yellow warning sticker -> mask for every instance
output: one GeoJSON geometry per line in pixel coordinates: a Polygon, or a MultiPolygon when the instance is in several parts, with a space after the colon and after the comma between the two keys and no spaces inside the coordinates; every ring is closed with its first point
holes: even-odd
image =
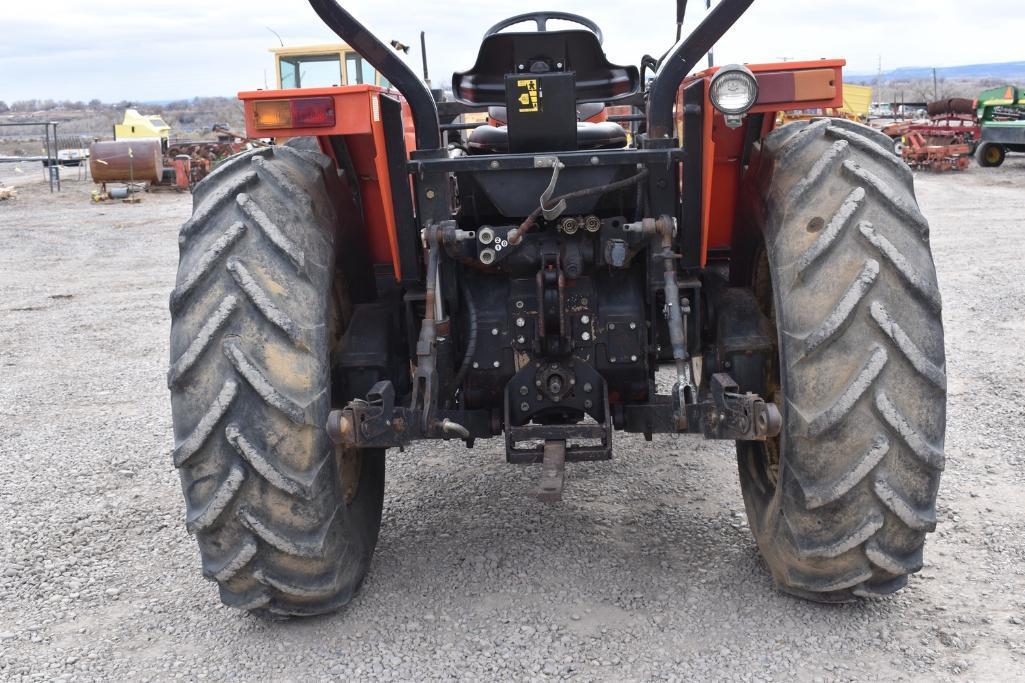
{"type": "Polygon", "coordinates": [[[517,81],[517,87],[520,92],[518,99],[520,106],[519,113],[535,113],[539,111],[539,102],[538,79],[522,79],[517,81]]]}

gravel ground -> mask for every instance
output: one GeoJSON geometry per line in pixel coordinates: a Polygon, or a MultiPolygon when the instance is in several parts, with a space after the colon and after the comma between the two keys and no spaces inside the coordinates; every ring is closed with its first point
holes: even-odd
{"type": "Polygon", "coordinates": [[[383,528],[371,574],[360,596],[340,615],[272,624],[220,606],[214,585],[201,579],[196,544],[185,532],[179,482],[171,464],[172,435],[165,378],[169,324],[167,306],[176,264],[176,230],[189,213],[189,197],[151,194],[139,205],[88,203],[89,184],[68,182],[62,195],[50,195],[40,182],[22,184],[17,199],[0,203],[0,538],[0,680],[57,679],[394,679],[765,680],[1004,680],[1023,677],[1025,658],[1025,422],[1014,398],[1025,381],[1025,290],[1021,266],[1025,236],[1025,160],[1018,157],[999,170],[974,169],[962,175],[919,176],[919,195],[933,226],[933,244],[945,300],[950,392],[947,469],[940,492],[939,529],[926,546],[926,566],[896,598],[861,605],[823,607],[776,594],[747,529],[731,446],[688,439],[616,437],[618,458],[611,463],[570,466],[565,503],[545,508],[528,495],[540,470],[505,465],[500,440],[470,450],[422,445],[391,455],[383,528]]]}

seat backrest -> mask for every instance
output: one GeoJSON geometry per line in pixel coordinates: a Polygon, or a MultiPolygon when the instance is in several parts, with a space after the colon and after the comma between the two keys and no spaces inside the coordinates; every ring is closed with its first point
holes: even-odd
{"type": "Polygon", "coordinates": [[[471,105],[504,106],[506,102],[506,76],[510,74],[534,75],[563,72],[575,72],[576,102],[611,102],[632,96],[640,90],[640,77],[637,67],[615,65],[609,62],[595,33],[583,30],[518,33],[499,33],[486,37],[483,41],[474,67],[468,71],[453,74],[453,93],[456,98],[471,105]]]}

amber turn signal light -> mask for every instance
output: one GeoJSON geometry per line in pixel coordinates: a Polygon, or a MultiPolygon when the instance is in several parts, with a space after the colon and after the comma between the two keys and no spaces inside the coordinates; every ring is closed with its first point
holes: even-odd
{"type": "Polygon", "coordinates": [[[291,106],[288,100],[267,100],[254,102],[255,127],[263,129],[287,128],[292,126],[291,106]]]}

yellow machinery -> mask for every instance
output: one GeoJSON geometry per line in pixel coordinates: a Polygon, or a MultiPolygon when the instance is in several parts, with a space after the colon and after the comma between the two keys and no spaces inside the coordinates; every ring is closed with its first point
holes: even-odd
{"type": "Polygon", "coordinates": [[[861,86],[844,83],[843,88],[843,99],[844,105],[841,111],[855,120],[865,121],[868,119],[872,101],[873,89],[869,86],[861,86]]]}
{"type": "Polygon", "coordinates": [[[160,140],[162,148],[166,149],[169,140],[170,126],[159,116],[151,116],[140,114],[136,109],[127,109],[124,114],[123,123],[114,125],[114,136],[115,140],[146,138],[155,138],[160,140]]]}
{"type": "Polygon", "coordinates": [[[273,48],[269,50],[275,55],[275,71],[278,89],[325,87],[362,84],[390,87],[387,81],[367,62],[358,53],[345,43],[273,48]]]}
{"type": "Polygon", "coordinates": [[[780,112],[777,118],[777,125],[783,125],[790,122],[811,119],[821,116],[827,116],[863,122],[867,121],[872,100],[872,87],[855,85],[844,83],[843,88],[843,105],[840,109],[794,111],[780,112]]]}

